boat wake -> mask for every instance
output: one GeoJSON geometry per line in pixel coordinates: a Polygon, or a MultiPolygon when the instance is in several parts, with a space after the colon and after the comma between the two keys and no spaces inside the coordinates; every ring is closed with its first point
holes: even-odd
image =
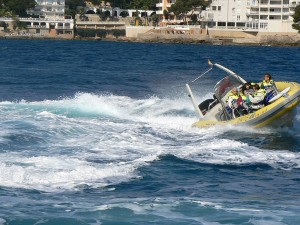
{"type": "MultiPolygon", "coordinates": [[[[275,140],[267,141],[273,136],[284,139],[288,136],[292,141],[299,143],[299,133],[289,129],[279,134],[270,129],[258,130],[228,126],[205,129],[192,128],[191,124],[197,119],[187,99],[161,99],[157,97],[151,97],[147,99],[133,99],[125,96],[105,95],[98,95],[86,93],[78,93],[72,98],[66,98],[58,100],[47,100],[39,102],[0,102],[1,123],[0,142],[0,182],[2,186],[33,189],[45,191],[57,191],[75,189],[87,187],[102,187],[141,178],[138,169],[156,160],[161,160],[161,156],[170,154],[182,159],[190,160],[196,162],[223,165],[240,165],[265,164],[277,169],[293,169],[300,168],[300,153],[282,145],[278,148],[273,147],[278,145],[275,140]]],[[[295,120],[299,125],[299,112],[295,120]]]]}

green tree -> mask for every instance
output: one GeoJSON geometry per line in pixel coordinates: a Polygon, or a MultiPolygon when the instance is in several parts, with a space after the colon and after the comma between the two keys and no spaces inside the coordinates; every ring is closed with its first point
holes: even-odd
{"type": "Polygon", "coordinates": [[[106,10],[104,13],[104,17],[107,18],[111,16],[110,11],[106,10]]]}
{"type": "Polygon", "coordinates": [[[9,26],[3,21],[0,22],[0,27],[3,27],[5,29],[9,26]]]}
{"type": "Polygon", "coordinates": [[[97,36],[101,38],[105,38],[107,35],[107,31],[103,29],[100,29],[96,31],[97,36]]]}
{"type": "Polygon", "coordinates": [[[125,17],[124,18],[129,16],[129,13],[126,11],[122,11],[120,14],[121,17],[125,17]]]}
{"type": "Polygon", "coordinates": [[[122,9],[130,8],[129,7],[129,6],[131,2],[131,0],[111,0],[111,5],[114,7],[118,7],[122,9]]]}
{"type": "Polygon", "coordinates": [[[125,36],[126,34],[125,30],[117,29],[116,29],[112,31],[112,35],[117,38],[121,36],[125,36]]]}
{"type": "Polygon", "coordinates": [[[14,14],[21,16],[27,16],[27,10],[30,9],[34,8],[36,4],[35,0],[2,0],[2,4],[1,4],[3,8],[5,8],[10,11],[14,14]]]}
{"type": "Polygon", "coordinates": [[[168,10],[164,9],[166,10],[163,10],[163,14],[165,19],[167,20],[169,18],[169,14],[168,10]]]}
{"type": "Polygon", "coordinates": [[[193,24],[196,24],[198,19],[197,15],[193,14],[191,17],[191,20],[193,24]]]}
{"type": "Polygon", "coordinates": [[[85,5],[85,1],[83,0],[67,0],[65,1],[66,7],[67,5],[69,9],[72,10],[77,10],[78,5],[79,6],[84,7],[85,5]]]}
{"type": "Polygon", "coordinates": [[[99,5],[101,2],[101,0],[89,0],[89,2],[90,2],[94,5],[99,5]]]}
{"type": "Polygon", "coordinates": [[[13,24],[13,28],[14,30],[19,29],[26,29],[27,27],[27,26],[26,22],[21,22],[18,18],[14,18],[13,24]]]}
{"type": "Polygon", "coordinates": [[[153,14],[151,17],[153,24],[153,26],[157,26],[159,22],[159,16],[157,14],[153,14]]]}
{"type": "Polygon", "coordinates": [[[156,0],[131,0],[130,5],[131,8],[136,9],[149,10],[153,9],[152,10],[156,8],[156,0]]]}
{"type": "Polygon", "coordinates": [[[295,29],[299,31],[297,32],[300,33],[300,5],[298,5],[295,9],[295,14],[293,16],[293,20],[294,24],[291,26],[295,29]]]}
{"type": "Polygon", "coordinates": [[[67,8],[66,6],[65,14],[67,15],[71,15],[73,19],[74,17],[75,19],[75,15],[79,13],[80,13],[80,9],[76,8],[79,7],[84,7],[85,5],[85,1],[83,0],[66,0],[65,4],[66,4],[67,8]]]}
{"type": "Polygon", "coordinates": [[[207,6],[207,2],[206,2],[203,0],[177,0],[171,7],[171,12],[172,12],[177,16],[182,16],[185,18],[190,11],[191,13],[191,15],[193,15],[196,8],[200,7],[204,8],[207,6]]]}

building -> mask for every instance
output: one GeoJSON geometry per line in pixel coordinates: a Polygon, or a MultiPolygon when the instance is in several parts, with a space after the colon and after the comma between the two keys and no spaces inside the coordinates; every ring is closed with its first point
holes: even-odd
{"type": "Polygon", "coordinates": [[[36,5],[34,9],[29,11],[30,14],[38,16],[41,18],[56,19],[62,19],[64,18],[65,10],[65,0],[36,0],[36,5]]]}
{"type": "Polygon", "coordinates": [[[278,32],[297,32],[292,29],[293,17],[295,11],[295,7],[300,4],[300,0],[212,0],[210,7],[206,11],[202,12],[202,20],[206,21],[209,27],[225,29],[241,29],[249,31],[278,32]]]}
{"type": "MultiPolygon", "coordinates": [[[[164,20],[168,20],[169,18],[166,18],[165,14],[164,16],[164,11],[169,12],[171,8],[171,5],[175,3],[177,1],[175,0],[159,0],[159,1],[156,5],[157,9],[156,14],[160,16],[160,17],[164,22],[164,20]]],[[[173,20],[174,20],[174,16],[172,15],[169,16],[172,18],[169,19],[173,20]]]]}
{"type": "MultiPolygon", "coordinates": [[[[159,1],[156,5],[157,9],[156,14],[159,15],[160,18],[163,23],[163,24],[174,23],[180,23],[185,21],[183,20],[187,19],[188,22],[190,20],[190,16],[193,14],[198,16],[200,20],[200,14],[202,10],[202,8],[201,6],[193,10],[194,11],[187,14],[187,18],[184,18],[179,16],[173,15],[175,14],[171,12],[171,7],[175,2],[176,4],[176,0],[159,0],[159,1]]],[[[207,0],[206,0],[204,1],[209,1],[207,0]]]]}
{"type": "Polygon", "coordinates": [[[20,21],[26,22],[29,33],[35,34],[43,36],[74,36],[74,20],[69,16],[65,16],[65,0],[36,0],[36,5],[34,9],[28,11],[28,14],[30,14],[35,18],[20,18],[20,21]]]}

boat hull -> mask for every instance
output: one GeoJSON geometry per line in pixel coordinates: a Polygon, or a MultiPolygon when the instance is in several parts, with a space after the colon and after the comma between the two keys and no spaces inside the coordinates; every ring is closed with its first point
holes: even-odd
{"type": "Polygon", "coordinates": [[[268,126],[287,126],[291,125],[295,114],[295,108],[300,102],[300,84],[295,82],[276,82],[277,88],[281,91],[289,87],[291,88],[286,95],[281,97],[272,103],[252,113],[227,121],[207,120],[204,118],[193,124],[193,126],[201,128],[205,128],[218,125],[223,125],[227,124],[243,126],[244,125],[256,128],[268,126]]]}

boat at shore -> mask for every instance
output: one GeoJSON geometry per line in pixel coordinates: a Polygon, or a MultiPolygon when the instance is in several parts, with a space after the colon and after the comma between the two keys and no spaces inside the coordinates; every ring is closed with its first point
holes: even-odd
{"type": "Polygon", "coordinates": [[[219,64],[213,64],[210,60],[209,62],[210,68],[199,76],[194,80],[186,85],[189,96],[191,99],[196,112],[199,115],[200,119],[192,125],[195,127],[206,128],[219,125],[250,126],[248,127],[258,128],[268,126],[277,127],[288,126],[292,126],[296,111],[296,107],[300,102],[300,84],[296,82],[282,81],[278,81],[274,82],[275,89],[272,97],[265,106],[257,110],[253,110],[241,115],[237,115],[233,110],[229,111],[226,101],[230,93],[233,88],[238,88],[248,82],[246,80],[229,69],[219,64]],[[197,82],[215,68],[222,70],[225,75],[215,84],[213,89],[209,92],[213,92],[212,97],[201,102],[197,102],[195,93],[191,90],[197,82]]]}

